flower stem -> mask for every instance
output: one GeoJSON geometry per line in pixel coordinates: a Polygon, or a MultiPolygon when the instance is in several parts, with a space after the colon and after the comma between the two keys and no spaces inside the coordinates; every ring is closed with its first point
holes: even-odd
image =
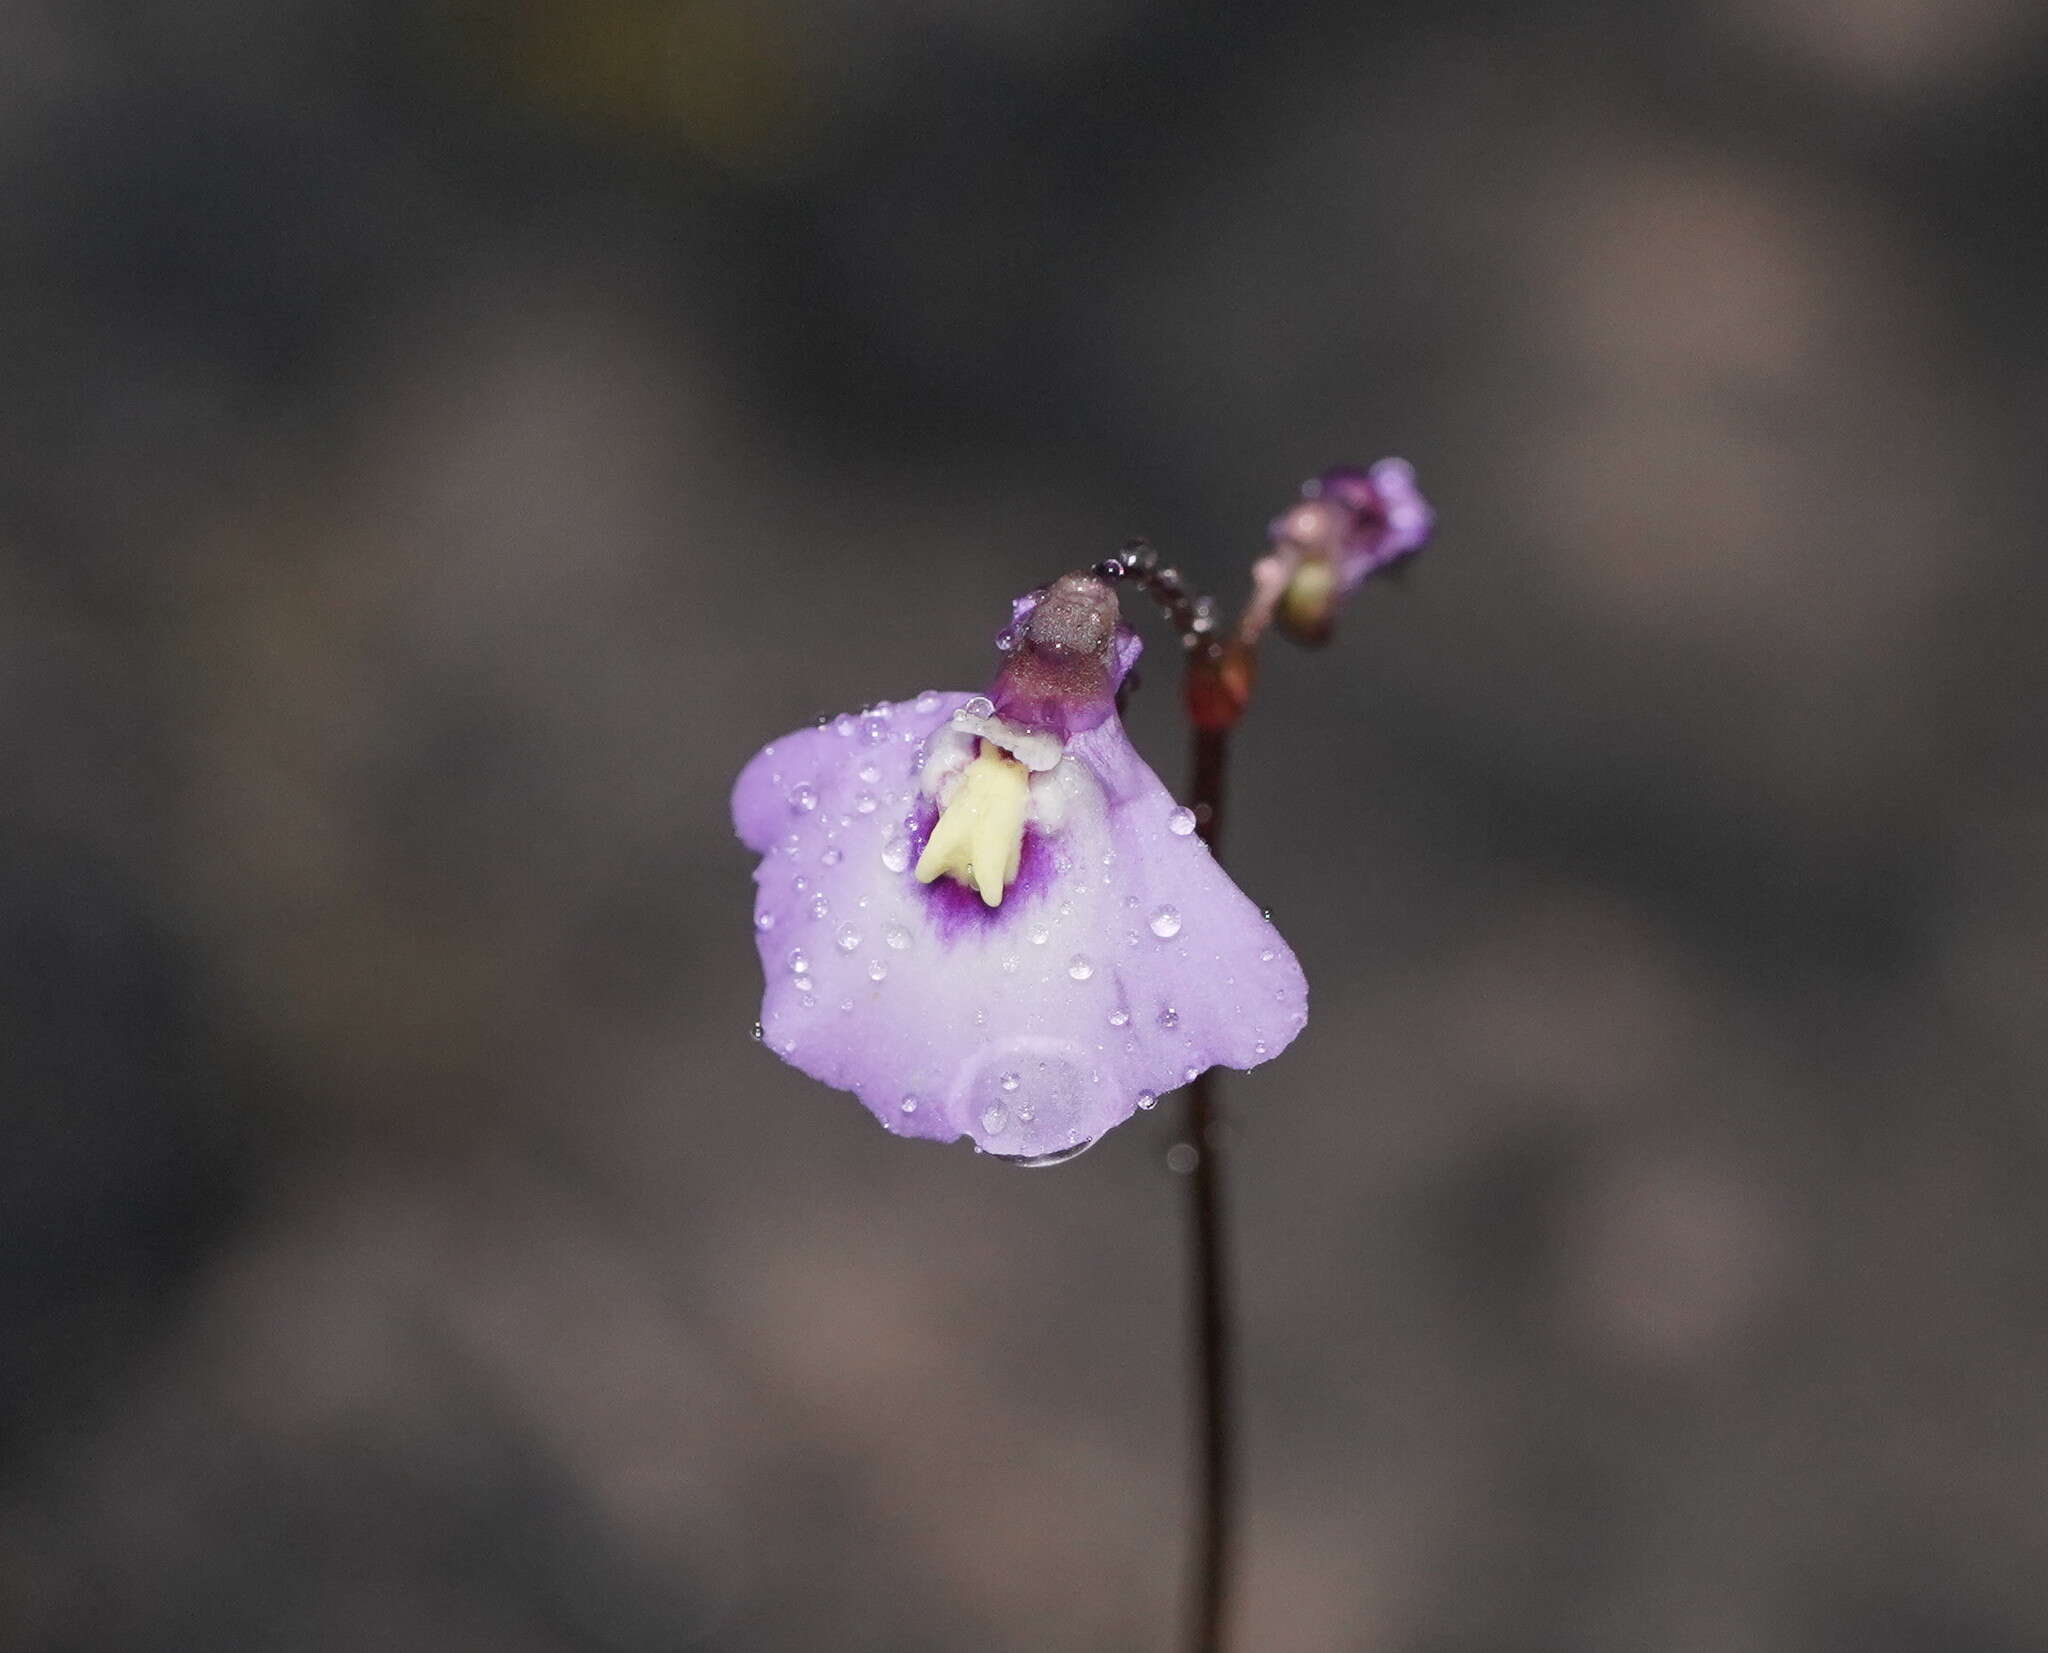
{"type": "MultiPolygon", "coordinates": [[[[1198,1511],[1187,1647],[1190,1653],[1221,1653],[1235,1544],[1236,1478],[1232,1368],[1232,1325],[1226,1220],[1222,1187],[1222,1134],[1217,1125],[1212,1069],[1206,1070],[1186,1087],[1186,1133],[1196,1156],[1188,1179],[1191,1256],[1192,1347],[1198,1419],[1198,1511]]],[[[1220,859],[1228,730],[1198,727],[1193,734],[1191,798],[1200,834],[1220,859]]]]}

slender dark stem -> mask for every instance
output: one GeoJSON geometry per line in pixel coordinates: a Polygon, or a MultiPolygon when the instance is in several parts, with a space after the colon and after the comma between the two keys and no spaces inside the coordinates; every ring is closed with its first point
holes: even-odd
{"type": "MultiPolygon", "coordinates": [[[[1196,1158],[1188,1178],[1193,1270],[1190,1282],[1198,1416],[1199,1502],[1192,1599],[1187,1646],[1191,1653],[1221,1653],[1235,1544],[1236,1486],[1228,1236],[1222,1186],[1222,1134],[1217,1125],[1212,1069],[1205,1071],[1186,1087],[1186,1128],[1196,1158]]],[[[1191,795],[1199,832],[1220,857],[1227,735],[1223,729],[1198,729],[1194,732],[1191,795]]]]}
{"type": "MultiPolygon", "coordinates": [[[[1212,1068],[1186,1086],[1186,1139],[1195,1156],[1188,1177],[1192,1266],[1190,1285],[1197,1437],[1197,1518],[1187,1642],[1188,1653],[1222,1653],[1235,1548],[1236,1478],[1228,1237],[1222,1182],[1222,1133],[1219,1129],[1212,1068]]],[[[1214,854],[1221,855],[1228,729],[1241,705],[1245,681],[1237,685],[1238,698],[1221,719],[1204,715],[1195,687],[1203,680],[1215,685],[1227,648],[1216,633],[1214,599],[1190,592],[1176,569],[1164,565],[1150,543],[1133,539],[1093,570],[1101,578],[1134,584],[1151,597],[1178,634],[1188,658],[1189,712],[1194,721],[1190,799],[1199,832],[1214,854]]]]}

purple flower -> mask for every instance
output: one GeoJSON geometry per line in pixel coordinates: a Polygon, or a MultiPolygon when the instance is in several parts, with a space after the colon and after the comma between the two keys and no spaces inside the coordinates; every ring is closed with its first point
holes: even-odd
{"type": "Polygon", "coordinates": [[[737,779],[732,806],[738,836],[761,856],[754,924],[767,983],[760,1022],[765,1043],[805,1073],[856,1094],[891,1131],[938,1140],[969,1136],[981,1150],[1024,1164],[1054,1164],[1213,1064],[1250,1069],[1284,1049],[1306,1021],[1306,984],[1288,945],[1228,877],[1123,731],[1113,698],[1141,645],[1118,620],[1113,590],[1088,575],[1072,575],[1017,602],[991,695],[932,691],[793,733],[762,749],[737,779]]]}
{"type": "Polygon", "coordinates": [[[1335,467],[1302,485],[1301,499],[1270,524],[1271,548],[1255,569],[1254,621],[1247,627],[1255,637],[1270,616],[1303,642],[1326,641],[1338,606],[1371,575],[1399,563],[1425,546],[1434,528],[1435,513],[1418,488],[1410,464],[1391,457],[1366,468],[1335,467]]]}

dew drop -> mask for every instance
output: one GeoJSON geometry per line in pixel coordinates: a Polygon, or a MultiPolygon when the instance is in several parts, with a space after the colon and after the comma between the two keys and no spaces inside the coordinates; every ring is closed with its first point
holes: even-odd
{"type": "Polygon", "coordinates": [[[885,841],[881,853],[881,860],[888,871],[900,874],[908,868],[910,859],[910,846],[908,840],[900,835],[893,835],[885,841]]]}
{"type": "Polygon", "coordinates": [[[1159,1026],[1166,1029],[1173,1029],[1178,1027],[1180,1020],[1179,1011],[1171,1005],[1160,1008],[1156,1019],[1159,1026]]]}
{"type": "Polygon", "coordinates": [[[1254,1054],[1260,1056],[1265,1056],[1268,1052],[1268,1046],[1265,1040],[1259,1040],[1254,1042],[1254,1054]]]}
{"type": "Polygon", "coordinates": [[[1077,954],[1068,962],[1067,973],[1074,981],[1085,981],[1091,978],[1094,972],[1094,966],[1086,956],[1077,954]]]}
{"type": "Polygon", "coordinates": [[[842,999],[839,1005],[839,1009],[842,1014],[849,1013],[854,1009],[854,1001],[850,998],[842,999]]]}
{"type": "Polygon", "coordinates": [[[808,905],[810,916],[815,920],[820,920],[829,915],[829,900],[821,893],[813,895],[808,905]]]}
{"type": "Polygon", "coordinates": [[[801,975],[809,971],[810,961],[806,953],[801,949],[791,950],[787,960],[788,967],[794,974],[801,975]]]}
{"type": "Polygon", "coordinates": [[[1184,1069],[1183,1077],[1184,1083],[1192,1083],[1199,1077],[1201,1070],[1193,1065],[1184,1069]]]}
{"type": "Polygon", "coordinates": [[[864,783],[872,785],[880,780],[880,772],[877,766],[871,762],[861,766],[858,772],[858,778],[864,783]]]}
{"type": "Polygon", "coordinates": [[[985,696],[975,696],[968,700],[954,716],[958,717],[983,719],[993,716],[995,709],[992,701],[985,696]]]}
{"type": "Polygon", "coordinates": [[[781,841],[780,848],[785,855],[793,858],[799,854],[801,847],[801,838],[795,833],[790,833],[781,841]]]}
{"type": "Polygon", "coordinates": [[[1120,1028],[1126,1026],[1130,1020],[1129,1012],[1120,1007],[1109,1012],[1108,1019],[1111,1026],[1120,1028]]]}
{"type": "Polygon", "coordinates": [[[1006,1092],[1015,1092],[1021,1083],[1020,1076],[1014,1072],[1005,1072],[1000,1077],[998,1082],[1001,1089],[1006,1092]]]}
{"type": "Polygon", "coordinates": [[[1008,1120],[1007,1110],[999,1103],[991,1103],[982,1113],[980,1117],[983,1128],[990,1135],[1000,1134],[1006,1127],[1008,1120]]]}
{"type": "Polygon", "coordinates": [[[798,785],[788,793],[787,800],[792,810],[798,813],[809,813],[816,810],[818,803],[818,795],[814,786],[807,783],[798,785]]]}
{"type": "Polygon", "coordinates": [[[1261,962],[1271,963],[1277,955],[1274,949],[1268,948],[1261,950],[1259,957],[1261,962]]]}
{"type": "Polygon", "coordinates": [[[1171,812],[1167,819],[1168,830],[1175,836],[1184,837],[1191,835],[1196,828],[1196,817],[1193,811],[1185,807],[1178,807],[1171,812]]]}
{"type": "Polygon", "coordinates": [[[940,696],[936,691],[926,690],[919,694],[915,702],[915,710],[921,713],[929,713],[937,709],[940,702],[940,696]]]}
{"type": "Polygon", "coordinates": [[[1156,1106],[1157,1098],[1155,1094],[1149,1091],[1141,1091],[1136,1098],[1136,1105],[1141,1110],[1149,1111],[1156,1106]]]}
{"type": "Polygon", "coordinates": [[[850,953],[857,949],[861,940],[860,933],[850,924],[841,924],[835,935],[835,945],[841,952],[850,953]]]}
{"type": "Polygon", "coordinates": [[[751,1033],[752,1041],[761,1042],[764,1037],[764,1031],[763,1024],[757,1020],[752,1024],[751,1033]]]}
{"type": "Polygon", "coordinates": [[[877,807],[877,801],[873,795],[864,791],[857,795],[854,802],[854,808],[858,814],[867,815],[874,813],[877,807]]]}
{"type": "Polygon", "coordinates": [[[1000,968],[1003,974],[1015,974],[1020,967],[1020,959],[1014,955],[1009,955],[1002,958],[1000,962],[1000,968]]]}
{"type": "Polygon", "coordinates": [[[1044,1153],[1031,1155],[1004,1155],[998,1154],[989,1156],[1004,1163],[1021,1168],[1044,1168],[1064,1163],[1075,1158],[1092,1146],[1095,1138],[1073,1140],[1067,1146],[1044,1153]]]}
{"type": "Polygon", "coordinates": [[[883,938],[887,946],[892,950],[903,951],[910,947],[912,939],[910,932],[904,925],[892,923],[884,927],[883,938]]]}
{"type": "Polygon", "coordinates": [[[878,745],[888,738],[887,708],[878,708],[861,718],[861,732],[863,741],[869,745],[878,745]]]}
{"type": "Polygon", "coordinates": [[[878,983],[886,978],[888,971],[887,965],[882,961],[878,959],[870,962],[867,973],[870,980],[878,983]]]}
{"type": "Polygon", "coordinates": [[[1170,905],[1164,905],[1153,912],[1148,922],[1153,934],[1162,939],[1169,939],[1180,933],[1181,919],[1177,909],[1170,905]]]}
{"type": "Polygon", "coordinates": [[[764,910],[755,915],[755,924],[758,930],[765,932],[772,930],[776,922],[775,916],[772,912],[764,910]]]}
{"type": "Polygon", "coordinates": [[[843,852],[835,846],[825,848],[821,855],[821,860],[825,865],[834,866],[839,865],[843,858],[843,852]]]}
{"type": "Polygon", "coordinates": [[[913,1095],[903,1097],[900,1106],[900,1111],[907,1115],[915,1113],[919,1105],[917,1098],[913,1095]]]}
{"type": "Polygon", "coordinates": [[[1027,931],[1027,937],[1031,944],[1037,946],[1044,946],[1050,938],[1050,928],[1042,922],[1032,924],[1027,931]]]}

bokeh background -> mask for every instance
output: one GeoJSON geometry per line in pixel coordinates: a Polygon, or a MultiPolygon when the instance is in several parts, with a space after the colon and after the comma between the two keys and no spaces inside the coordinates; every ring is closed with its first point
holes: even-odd
{"type": "MultiPolygon", "coordinates": [[[[1265,1653],[2015,1653],[2048,1645],[2048,1022],[2041,449],[2048,398],[2048,11],[2029,0],[1532,0],[1222,8],[1079,0],[0,0],[0,1645],[27,1650],[1136,1651],[1166,1646],[1181,1594],[1188,1441],[1171,1105],[1047,1174],[899,1141],[754,1046],[749,864],[726,825],[728,782],[757,744],[826,710],[982,679],[1010,595],[1141,532],[1232,594],[1272,512],[1310,471],[1399,451],[1419,465],[1444,529],[1412,581],[1369,594],[1328,653],[1275,655],[1240,751],[1234,865],[1304,958],[1316,1013],[1287,1059],[1231,1086],[1249,1420],[1243,1647],[1265,1653]]],[[[1165,773],[1179,772],[1168,675],[1156,670],[1134,722],[1165,773]]]]}

